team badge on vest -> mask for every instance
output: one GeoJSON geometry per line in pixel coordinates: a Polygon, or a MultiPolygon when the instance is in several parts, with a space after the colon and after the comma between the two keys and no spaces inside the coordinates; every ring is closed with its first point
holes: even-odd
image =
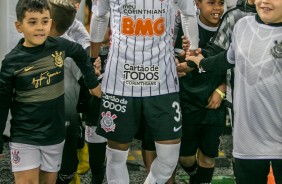
{"type": "Polygon", "coordinates": [[[11,151],[12,159],[12,163],[14,164],[18,164],[20,162],[19,151],[20,150],[13,150],[11,151]]]}
{"type": "Polygon", "coordinates": [[[55,51],[55,54],[52,54],[52,56],[54,59],[54,63],[56,66],[61,68],[63,65],[63,63],[62,52],[55,51]]]}
{"type": "Polygon", "coordinates": [[[282,40],[279,44],[278,41],[273,42],[275,43],[275,45],[272,49],[271,47],[271,53],[274,57],[275,58],[282,58],[282,40]]]}
{"type": "Polygon", "coordinates": [[[112,116],[110,111],[105,112],[107,113],[103,112],[102,113],[102,118],[100,122],[102,128],[107,132],[112,132],[110,131],[114,132],[116,126],[113,120],[117,118],[117,117],[114,113],[112,116]]]}

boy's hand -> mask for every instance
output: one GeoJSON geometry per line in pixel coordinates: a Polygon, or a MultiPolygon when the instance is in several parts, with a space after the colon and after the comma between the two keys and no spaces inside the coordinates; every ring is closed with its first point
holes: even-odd
{"type": "Polygon", "coordinates": [[[180,63],[178,58],[175,58],[175,62],[177,71],[177,74],[179,78],[186,76],[186,72],[185,74],[184,70],[182,70],[182,65],[180,64],[184,64],[187,62],[183,63],[180,63]]]}
{"type": "Polygon", "coordinates": [[[220,95],[219,95],[215,90],[209,98],[208,101],[208,105],[205,107],[211,109],[216,109],[221,105],[222,99],[220,95]]]}
{"type": "Polygon", "coordinates": [[[186,60],[193,61],[199,68],[199,65],[200,61],[204,58],[202,54],[198,54],[197,56],[190,56],[186,57],[186,60]]]}
{"type": "Polygon", "coordinates": [[[94,71],[95,69],[95,74],[98,76],[102,75],[101,74],[101,60],[99,56],[94,62],[93,65],[94,71]]]}
{"type": "Polygon", "coordinates": [[[217,90],[218,90],[223,93],[225,94],[226,89],[226,85],[227,84],[223,83],[218,86],[218,87],[213,93],[210,97],[208,101],[208,106],[207,104],[206,108],[213,109],[217,109],[221,104],[224,97],[221,96],[217,90]]]}
{"type": "Polygon", "coordinates": [[[188,66],[187,62],[179,63],[178,59],[177,58],[175,62],[176,64],[176,66],[177,74],[179,78],[182,77],[187,76],[185,75],[193,70],[195,69],[188,66]]]}
{"type": "Polygon", "coordinates": [[[89,93],[94,96],[98,96],[96,97],[101,98],[102,94],[101,88],[101,84],[99,84],[96,88],[90,89],[89,88],[89,93]]]}
{"type": "Polygon", "coordinates": [[[187,37],[188,36],[182,36],[182,47],[185,52],[189,51],[190,46],[190,42],[187,37]]]}
{"type": "Polygon", "coordinates": [[[195,50],[189,50],[190,46],[190,42],[187,37],[188,36],[182,36],[182,47],[185,52],[185,60],[188,61],[188,57],[191,56],[197,56],[202,53],[202,49],[200,48],[199,48],[195,50]]]}

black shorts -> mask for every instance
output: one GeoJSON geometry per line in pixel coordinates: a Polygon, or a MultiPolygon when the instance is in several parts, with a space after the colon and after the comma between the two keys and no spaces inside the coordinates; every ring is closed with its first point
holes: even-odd
{"type": "Polygon", "coordinates": [[[140,126],[140,127],[136,135],[135,134],[135,139],[141,140],[142,142],[141,146],[142,148],[142,149],[150,151],[154,151],[156,150],[155,145],[155,143],[149,130],[146,130],[146,124],[143,119],[140,126]]]}
{"type": "Polygon", "coordinates": [[[86,99],[88,100],[87,105],[88,105],[87,110],[85,114],[86,120],[86,125],[91,126],[97,126],[100,114],[100,107],[101,99],[91,95],[86,99]]]}
{"type": "Polygon", "coordinates": [[[123,143],[127,143],[131,142],[138,131],[142,119],[144,117],[146,130],[148,130],[154,141],[160,141],[178,139],[182,136],[182,127],[180,106],[178,93],[173,93],[164,95],[148,97],[127,97],[105,94],[102,96],[100,116],[98,123],[97,130],[96,129],[97,134],[111,140],[123,143]]]}
{"type": "Polygon", "coordinates": [[[236,177],[236,183],[239,184],[266,184],[267,182],[267,177],[269,173],[270,169],[270,165],[272,165],[273,173],[277,184],[282,184],[282,159],[274,159],[268,160],[270,159],[260,160],[256,159],[252,160],[248,159],[239,159],[235,158],[235,166],[234,173],[236,177]]]}
{"type": "Polygon", "coordinates": [[[218,150],[220,142],[220,137],[224,131],[224,127],[216,127],[208,125],[191,125],[183,124],[183,136],[181,140],[180,156],[191,156],[195,155],[198,149],[200,149],[204,155],[209,156],[207,157],[213,158],[218,156],[218,150]]]}

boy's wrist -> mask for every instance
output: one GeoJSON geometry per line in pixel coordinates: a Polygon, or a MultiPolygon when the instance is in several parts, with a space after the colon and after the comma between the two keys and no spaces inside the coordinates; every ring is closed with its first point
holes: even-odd
{"type": "Polygon", "coordinates": [[[197,68],[197,64],[192,61],[188,60],[187,62],[187,66],[189,66],[191,68],[197,68]]]}
{"type": "Polygon", "coordinates": [[[226,94],[221,91],[221,90],[217,88],[215,91],[220,95],[222,99],[225,99],[226,95],[226,94]]]}
{"type": "Polygon", "coordinates": [[[90,62],[93,64],[98,57],[90,57],[90,62]]]}

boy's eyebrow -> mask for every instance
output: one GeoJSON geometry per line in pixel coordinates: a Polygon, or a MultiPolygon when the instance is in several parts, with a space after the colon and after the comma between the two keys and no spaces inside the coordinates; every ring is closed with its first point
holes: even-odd
{"type": "MultiPolygon", "coordinates": [[[[32,18],[27,19],[30,20],[37,20],[39,18],[30,17],[32,18]]],[[[49,17],[43,17],[42,19],[46,20],[51,18],[49,17]]]]}
{"type": "Polygon", "coordinates": [[[30,20],[35,20],[39,18],[30,17],[32,18],[27,19],[30,20]]]}

